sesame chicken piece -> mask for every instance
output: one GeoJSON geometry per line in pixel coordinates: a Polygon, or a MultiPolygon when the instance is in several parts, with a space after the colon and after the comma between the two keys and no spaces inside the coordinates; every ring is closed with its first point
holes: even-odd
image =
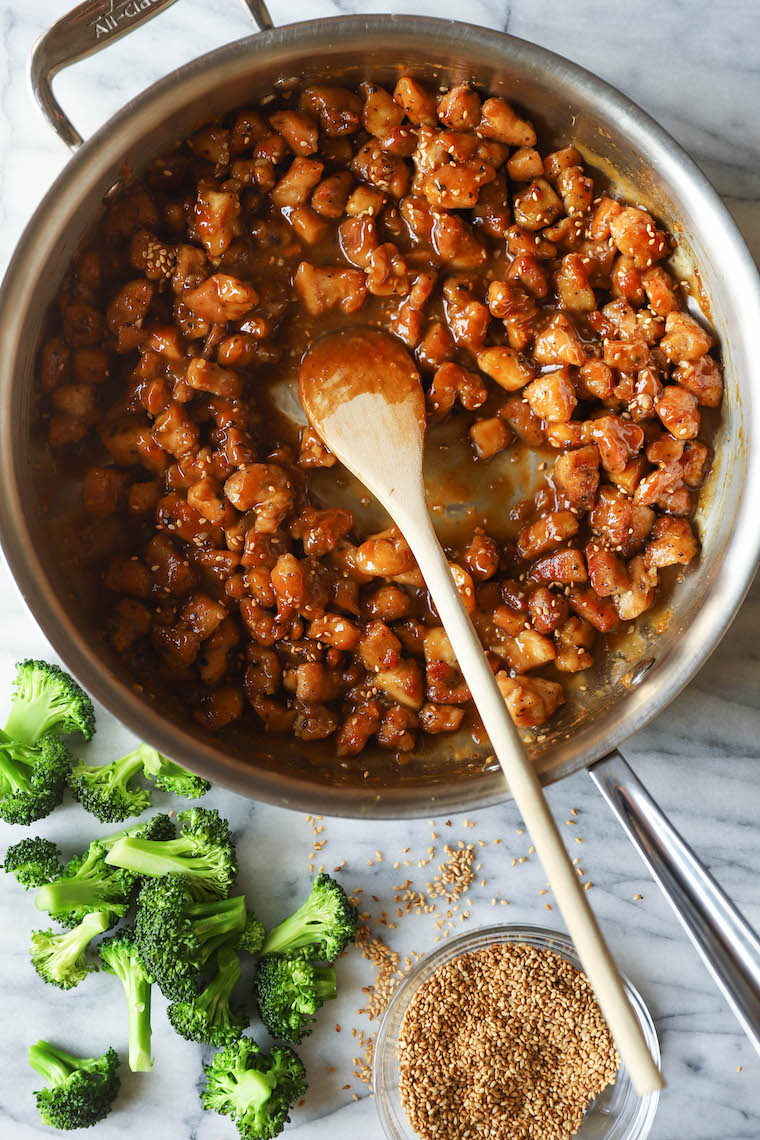
{"type": "Polygon", "coordinates": [[[533,350],[533,358],[542,365],[559,364],[582,365],[588,358],[576,329],[570,317],[563,313],[556,313],[535,340],[533,350]]]}
{"type": "Polygon", "coordinates": [[[189,487],[187,491],[187,502],[214,525],[225,526],[234,522],[237,516],[231,504],[225,500],[221,484],[214,478],[206,476],[189,487]]]}
{"type": "Polygon", "coordinates": [[[574,217],[585,214],[591,207],[594,194],[594,186],[593,179],[586,174],[580,165],[561,169],[556,177],[555,186],[562,200],[566,214],[570,217],[574,217]]]}
{"type": "Polygon", "coordinates": [[[352,313],[362,307],[366,298],[367,288],[364,273],[357,269],[339,269],[312,265],[302,261],[295,272],[294,285],[296,292],[310,314],[316,316],[337,308],[346,313],[352,313]]]}
{"type": "Polygon", "coordinates": [[[316,152],[319,146],[319,128],[317,122],[308,114],[304,112],[290,109],[275,112],[269,116],[269,123],[273,130],[283,137],[294,154],[299,157],[307,156],[316,152]]]}
{"type": "Polygon", "coordinates": [[[256,514],[255,531],[273,534],[283,519],[292,508],[294,501],[294,492],[285,469],[277,464],[254,463],[243,466],[233,473],[224,483],[224,492],[234,507],[243,512],[254,509],[256,514]]]}
{"type": "Polygon", "coordinates": [[[589,282],[589,273],[583,257],[576,253],[568,253],[563,259],[558,273],[556,277],[556,285],[560,301],[563,307],[574,312],[590,312],[595,310],[597,306],[595,294],[589,282]]]}
{"type": "Polygon", "coordinates": [[[651,531],[651,536],[644,553],[644,563],[647,570],[655,570],[676,564],[686,565],[698,554],[698,544],[689,521],[683,518],[660,517],[654,524],[651,531]]]}
{"type": "Polygon", "coordinates": [[[535,415],[546,421],[566,423],[570,420],[577,403],[574,385],[569,367],[563,366],[553,372],[543,374],[529,384],[524,391],[524,396],[535,415]]]}
{"type": "MultiPolygon", "coordinates": [[[[544,635],[550,634],[567,619],[569,611],[568,603],[562,594],[556,594],[543,585],[531,591],[528,601],[528,607],[531,623],[537,632],[544,635]]],[[[519,622],[523,624],[523,616],[518,614],[519,622]]]]}
{"type": "Polygon", "coordinates": [[[567,451],[559,456],[554,467],[554,479],[557,486],[567,497],[571,505],[580,510],[589,510],[594,505],[599,484],[599,471],[600,457],[598,448],[594,443],[579,448],[567,451]]]}
{"type": "Polygon", "coordinates": [[[511,677],[506,671],[500,671],[496,676],[496,680],[507,704],[512,719],[518,727],[538,727],[550,719],[565,700],[562,686],[556,682],[522,676],[511,677]]]}
{"type": "Polygon", "coordinates": [[[475,527],[473,534],[463,555],[462,561],[474,582],[482,582],[492,578],[499,568],[499,551],[495,541],[479,527],[475,527]]]}
{"type": "Polygon", "coordinates": [[[258,303],[259,295],[253,287],[228,274],[215,274],[184,294],[184,302],[199,318],[217,323],[223,323],[229,320],[239,320],[258,303]]]}
{"type": "Polygon", "coordinates": [[[487,300],[489,310],[493,316],[504,321],[510,346],[519,351],[526,349],[534,337],[541,319],[541,313],[534,299],[528,295],[524,289],[509,281],[492,281],[489,286],[487,300]]]}
{"type": "Polygon", "coordinates": [[[702,441],[694,440],[686,444],[681,462],[682,476],[685,484],[691,488],[696,488],[702,483],[709,455],[708,447],[702,441]]]}
{"type": "Polygon", "coordinates": [[[616,415],[612,414],[599,417],[590,423],[590,435],[598,447],[602,465],[607,471],[614,472],[623,470],[630,458],[638,454],[644,443],[644,432],[639,426],[616,415]]]}
{"type": "Polygon", "coordinates": [[[670,361],[674,363],[693,362],[705,356],[714,343],[711,335],[695,320],[687,313],[680,311],[668,313],[666,320],[666,334],[660,342],[660,347],[670,361]]]}
{"type": "Polygon", "coordinates": [[[499,416],[478,419],[468,428],[468,434],[475,450],[476,457],[482,461],[486,461],[508,446],[512,438],[511,432],[499,416]]]}
{"type": "Polygon", "coordinates": [[[604,536],[612,549],[627,559],[640,549],[652,529],[655,518],[654,512],[647,506],[635,503],[617,488],[606,485],[600,489],[597,502],[589,514],[589,521],[594,531],[604,536]]]}
{"type": "Polygon", "coordinates": [[[481,350],[477,355],[478,367],[507,391],[518,391],[535,378],[535,368],[529,360],[521,355],[513,348],[506,346],[495,346],[481,350]]]}
{"type": "Polygon", "coordinates": [[[189,146],[195,155],[214,165],[221,170],[229,166],[230,156],[229,142],[230,138],[229,130],[217,125],[211,124],[201,128],[190,137],[188,141],[189,146]]]}
{"type": "Polygon", "coordinates": [[[530,571],[531,582],[537,585],[559,582],[568,584],[587,581],[588,575],[583,553],[577,549],[567,548],[543,558],[534,563],[530,571]]]}
{"type": "Polygon", "coordinates": [[[514,147],[534,147],[537,140],[536,133],[531,123],[519,117],[511,105],[503,98],[493,97],[483,101],[480,121],[475,129],[477,134],[485,138],[495,139],[514,147]]]}
{"type": "Polygon", "coordinates": [[[660,266],[653,266],[643,276],[643,285],[651,308],[659,317],[666,317],[669,313],[679,311],[680,307],[679,301],[676,291],[676,283],[669,273],[660,266]]]}
{"type": "Polygon", "coordinates": [[[311,206],[320,216],[334,220],[342,217],[346,210],[347,203],[355,184],[349,171],[339,171],[322,179],[314,189],[311,198],[311,206]]]}
{"type": "Polygon", "coordinates": [[[524,629],[514,637],[506,637],[493,647],[493,651],[503,658],[516,673],[524,673],[536,668],[542,667],[555,659],[556,653],[555,645],[551,639],[540,634],[533,629],[524,629]]]}
{"type": "Polygon", "coordinates": [[[507,272],[507,281],[518,280],[528,293],[535,298],[544,299],[547,295],[550,288],[546,271],[534,254],[530,253],[517,255],[507,272]]]}
{"type": "Polygon", "coordinates": [[[438,117],[444,126],[456,131],[474,130],[479,122],[481,115],[481,102],[479,94],[466,84],[454,85],[438,99],[437,111],[438,117]]]}
{"type": "Polygon", "coordinates": [[[609,218],[610,236],[621,253],[631,258],[638,269],[647,269],[670,253],[670,241],[666,232],[657,229],[651,216],[647,211],[634,207],[626,207],[609,218]]]}
{"type": "Polygon", "coordinates": [[[494,180],[496,172],[493,167],[485,163],[476,161],[464,163],[454,162],[438,167],[425,178],[422,188],[432,207],[440,210],[469,209],[478,203],[481,187],[494,180]]]}
{"type": "Polygon", "coordinates": [[[297,465],[306,470],[322,467],[326,468],[333,467],[337,462],[336,458],[329,450],[310,427],[302,429],[300,444],[300,452],[297,465]]]}
{"type": "Polygon", "coordinates": [[[581,588],[575,587],[570,590],[568,597],[569,604],[576,614],[586,621],[600,632],[607,632],[618,627],[620,623],[620,619],[613,602],[606,598],[599,598],[592,587],[581,588]]]}
{"type": "Polygon", "coordinates": [[[387,530],[371,536],[360,545],[356,552],[355,561],[357,569],[366,575],[384,577],[394,577],[411,570],[417,565],[406,540],[396,527],[392,527],[387,530]]]}
{"type": "Polygon", "coordinates": [[[155,285],[144,278],[138,278],[123,285],[116,293],[108,305],[106,312],[106,323],[111,332],[118,333],[120,326],[129,325],[141,325],[149,310],[155,289],[155,285]]]}
{"type": "Polygon", "coordinates": [[[700,415],[697,397],[676,383],[665,387],[661,395],[655,401],[655,410],[666,429],[678,440],[694,439],[697,435],[700,427],[700,415]]]}
{"type": "Polygon", "coordinates": [[[519,147],[509,158],[506,165],[508,176],[514,181],[530,181],[544,174],[544,164],[540,153],[532,147],[519,147]]]}
{"type": "Polygon", "coordinates": [[[469,410],[478,409],[485,401],[488,394],[487,389],[478,374],[467,370],[460,365],[452,362],[446,362],[437,368],[430,388],[427,393],[427,403],[432,419],[442,419],[451,411],[457,398],[463,407],[469,410]]]}
{"type": "Polygon", "coordinates": [[[298,738],[307,741],[327,739],[338,727],[338,718],[336,713],[323,704],[297,701],[295,705],[296,715],[292,730],[293,734],[298,738]]]}
{"type": "Polygon", "coordinates": [[[622,559],[607,548],[600,544],[598,540],[593,540],[587,544],[585,552],[591,586],[600,598],[618,595],[630,587],[629,574],[625,563],[622,559]]]}
{"type": "Polygon", "coordinates": [[[400,661],[402,654],[402,645],[386,623],[380,620],[372,620],[363,628],[356,648],[365,669],[372,673],[376,673],[382,669],[394,667],[400,661]]]}
{"type": "Polygon", "coordinates": [[[150,570],[146,564],[138,559],[128,558],[114,555],[110,559],[104,577],[103,583],[106,590],[119,594],[125,594],[131,597],[143,599],[148,598],[151,594],[153,582],[150,570]]]}
{"type": "Polygon", "coordinates": [[[149,231],[143,229],[135,232],[131,239],[129,249],[129,261],[132,266],[139,271],[150,281],[155,281],[171,278],[175,268],[176,256],[175,248],[166,244],[149,231]]]}
{"type": "Polygon", "coordinates": [[[151,619],[148,609],[140,602],[131,598],[121,598],[117,603],[107,622],[109,642],[117,653],[122,654],[132,647],[134,643],[150,633],[151,619]]]}
{"type": "Polygon", "coordinates": [[[563,202],[546,179],[540,176],[528,186],[513,195],[513,206],[515,221],[526,230],[535,231],[553,223],[563,211],[563,202]]]}
{"type": "Polygon", "coordinates": [[[422,707],[419,713],[419,723],[422,730],[426,733],[432,735],[456,731],[460,726],[464,717],[464,710],[454,705],[438,704],[426,702],[422,707]]]}
{"type": "Polygon", "coordinates": [[[336,740],[336,752],[338,756],[354,756],[359,754],[366,746],[369,740],[379,729],[381,712],[379,702],[371,701],[362,705],[348,716],[339,730],[336,740]]]}
{"type": "Polygon", "coordinates": [[[410,179],[409,167],[402,157],[389,154],[381,148],[375,139],[364,145],[356,154],[351,163],[351,169],[356,177],[395,199],[402,199],[408,190],[410,179]]]}
{"type": "Polygon", "coordinates": [[[231,370],[223,368],[201,357],[191,359],[187,367],[184,378],[189,387],[197,391],[208,392],[232,400],[239,400],[243,393],[243,380],[239,374],[231,370]]]}
{"type": "Polygon", "coordinates": [[[386,195],[375,187],[364,185],[359,185],[351,193],[346,203],[345,212],[349,217],[356,216],[377,216],[384,207],[386,200],[386,195]]]}
{"type": "Polygon", "coordinates": [[[466,270],[480,267],[488,259],[488,249],[473,229],[459,215],[444,212],[433,214],[431,237],[434,248],[440,258],[454,268],[466,270]]]}
{"type": "Polygon", "coordinates": [[[606,196],[601,196],[593,209],[588,228],[588,235],[591,240],[607,242],[611,235],[611,221],[622,212],[623,207],[616,201],[606,196]]]}
{"type": "Polygon", "coordinates": [[[503,238],[507,232],[512,220],[512,212],[509,204],[506,178],[503,172],[497,170],[493,179],[487,182],[481,187],[477,201],[471,211],[471,218],[478,227],[491,238],[503,238]]]}
{"type": "Polygon", "coordinates": [[[560,510],[545,515],[520,530],[516,538],[517,553],[521,558],[530,560],[545,552],[561,545],[576,534],[579,528],[578,517],[568,510],[560,510]]]}
{"type": "Polygon", "coordinates": [[[648,568],[642,555],[636,555],[628,564],[629,585],[614,598],[621,620],[626,621],[635,620],[653,604],[655,591],[658,581],[658,576],[656,568],[648,568]]]}
{"type": "Polygon", "coordinates": [[[210,258],[218,259],[226,252],[234,238],[240,234],[240,201],[238,193],[230,188],[220,189],[213,183],[203,181],[198,184],[198,189],[195,207],[195,223],[198,234],[210,258]]]}
{"type": "Polygon", "coordinates": [[[512,396],[504,402],[498,413],[498,418],[504,421],[521,440],[530,446],[537,447],[546,442],[546,437],[543,424],[526,402],[518,396],[512,396]]]}
{"type": "Polygon", "coordinates": [[[290,527],[290,534],[301,541],[306,554],[313,557],[321,557],[337,546],[338,542],[348,534],[353,524],[353,516],[351,511],[341,508],[328,508],[321,510],[306,506],[299,514],[297,519],[290,527]]]}
{"type": "Polygon", "coordinates": [[[720,405],[723,393],[723,379],[721,366],[713,357],[705,355],[694,361],[683,361],[676,366],[672,374],[673,379],[677,384],[691,392],[702,406],[715,408],[720,405]]]}
{"type": "Polygon", "coordinates": [[[330,138],[339,138],[356,133],[361,123],[362,101],[360,97],[345,87],[325,85],[310,85],[301,92],[299,99],[300,108],[319,119],[320,128],[330,138]]]}
{"type": "Polygon", "coordinates": [[[200,430],[197,423],[184,410],[180,405],[173,404],[155,420],[152,432],[153,438],[160,447],[177,457],[182,455],[196,446],[200,437],[200,430]]]}
{"type": "Polygon", "coordinates": [[[410,122],[417,126],[424,125],[434,127],[438,122],[435,96],[430,92],[417,80],[409,76],[402,76],[398,81],[394,90],[393,98],[403,110],[410,122]]]}
{"type": "Polygon", "coordinates": [[[557,629],[555,636],[557,653],[555,667],[562,672],[577,673],[591,667],[594,660],[591,651],[596,639],[596,632],[593,626],[581,617],[573,616],[557,629]]]}
{"type": "Polygon", "coordinates": [[[314,189],[321,180],[324,167],[322,162],[300,157],[295,157],[289,168],[271,192],[271,198],[275,205],[281,209],[292,208],[303,205],[308,201],[314,189]]]}
{"type": "Polygon", "coordinates": [[[374,685],[393,701],[407,708],[419,709],[423,702],[423,674],[419,664],[412,658],[402,658],[394,667],[382,669],[373,675],[374,685]]]}

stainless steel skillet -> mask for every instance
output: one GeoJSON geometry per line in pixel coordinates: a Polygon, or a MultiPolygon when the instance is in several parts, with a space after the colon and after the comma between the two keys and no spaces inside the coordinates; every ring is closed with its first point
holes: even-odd
{"type": "MultiPolygon", "coordinates": [[[[340,769],[329,755],[302,755],[295,746],[246,736],[202,739],[169,709],[155,708],[138,695],[93,633],[87,598],[67,582],[46,538],[32,465],[39,461],[31,433],[35,352],[47,309],[76,247],[97,217],[104,194],[118,181],[125,164],[135,170],[209,116],[255,100],[279,80],[336,77],[348,83],[368,76],[389,83],[403,70],[438,84],[469,80],[524,105],[547,138],[572,139],[597,169],[612,172],[628,196],[646,203],[681,240],[676,267],[682,277],[698,264],[706,310],[723,344],[727,390],[711,485],[698,521],[703,556],[672,592],[667,623],[641,625],[637,641],[598,667],[544,741],[532,744],[535,761],[547,783],[587,766],[640,850],[755,1043],[760,1039],[760,943],[654,806],[615,748],[665,706],[691,678],[726,631],[754,575],[760,544],[755,507],[760,498],[760,364],[753,344],[760,316],[758,274],[732,220],[705,178],[678,145],[639,108],[594,76],[550,52],[508,36],[451,21],[406,17],[346,17],[269,30],[208,54],[156,84],[124,109],[84,144],[51,93],[55,71],[105,45],[169,5],[174,0],[91,0],[57,23],[38,44],[32,62],[32,81],[40,103],[60,136],[78,151],[35,213],[16,252],[0,295],[0,530],[6,555],[23,595],[47,636],[81,681],[125,724],[175,758],[242,793],[285,806],[357,817],[412,816],[472,809],[502,798],[501,777],[471,745],[424,753],[405,769],[381,771],[378,759],[368,755],[366,770],[340,769]]],[[[264,4],[248,0],[247,7],[262,28],[271,27],[264,4]]]]}

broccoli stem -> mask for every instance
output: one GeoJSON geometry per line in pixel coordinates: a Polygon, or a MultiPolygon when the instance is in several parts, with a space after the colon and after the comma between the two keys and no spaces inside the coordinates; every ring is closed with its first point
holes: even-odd
{"type": "Polygon", "coordinates": [[[268,954],[278,954],[282,952],[290,953],[307,946],[311,945],[314,940],[313,924],[321,920],[321,916],[310,897],[297,911],[268,934],[262,953],[268,954]]]}
{"type": "Polygon", "coordinates": [[[128,970],[125,977],[121,979],[124,987],[128,1008],[129,1066],[132,1072],[150,1072],[153,1067],[151,1051],[151,984],[141,971],[128,970]]]}
{"type": "Polygon", "coordinates": [[[220,949],[232,936],[241,935],[246,925],[247,915],[244,895],[208,903],[197,903],[187,904],[187,915],[193,919],[194,932],[202,949],[198,965],[204,966],[216,951],[220,949]]]}
{"type": "Polygon", "coordinates": [[[64,1084],[74,1070],[83,1067],[81,1060],[49,1043],[41,1040],[29,1048],[29,1064],[43,1076],[47,1083],[55,1087],[59,1087],[64,1084]]]}
{"type": "Polygon", "coordinates": [[[202,870],[208,866],[208,860],[202,857],[193,857],[191,844],[183,837],[172,840],[144,840],[128,836],[117,841],[110,850],[106,860],[110,865],[122,867],[136,873],[154,876],[173,873],[186,874],[195,869],[202,870]]]}
{"type": "Polygon", "coordinates": [[[216,957],[218,971],[216,975],[206,987],[197,1000],[197,1006],[207,1012],[212,1023],[216,1021],[219,1010],[225,1011],[229,1009],[231,995],[241,976],[241,971],[239,958],[231,943],[226,943],[219,948],[216,957]]]}
{"type": "Polygon", "coordinates": [[[0,788],[6,792],[28,793],[30,786],[29,782],[24,773],[18,766],[4,748],[0,746],[0,788]]]}
{"type": "Polygon", "coordinates": [[[318,966],[314,967],[314,979],[316,995],[320,1003],[337,998],[337,984],[335,966],[318,966]]]}
{"type": "Polygon", "coordinates": [[[50,914],[57,914],[84,906],[95,905],[102,902],[102,883],[98,880],[75,878],[60,878],[42,887],[35,897],[35,908],[50,914]]]}
{"type": "Polygon", "coordinates": [[[8,719],[5,726],[5,735],[15,741],[29,745],[35,745],[42,736],[59,724],[70,703],[70,696],[63,699],[61,695],[50,691],[44,673],[39,676],[35,674],[32,679],[31,694],[23,698],[17,697],[13,701],[8,719]]]}
{"type": "Polygon", "coordinates": [[[231,1101],[235,1106],[238,1112],[242,1116],[252,1107],[259,1109],[269,1100],[276,1085],[276,1075],[274,1071],[263,1072],[253,1069],[241,1069],[236,1067],[231,1070],[228,1077],[220,1082],[227,1088],[231,1101]]]}

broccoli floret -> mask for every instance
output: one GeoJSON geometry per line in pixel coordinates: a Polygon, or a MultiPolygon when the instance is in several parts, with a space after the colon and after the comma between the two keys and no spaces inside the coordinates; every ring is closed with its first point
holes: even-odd
{"type": "Polygon", "coordinates": [[[117,831],[99,839],[100,843],[109,851],[120,839],[131,837],[163,841],[175,838],[176,834],[176,829],[172,820],[169,816],[163,813],[159,813],[147,820],[117,831]]]}
{"type": "Polygon", "coordinates": [[[85,955],[87,948],[94,937],[108,929],[111,919],[109,913],[95,912],[86,916],[73,930],[57,934],[50,930],[35,930],[31,936],[31,950],[32,964],[42,979],[62,989],[67,990],[79,984],[89,972],[96,971],[98,966],[87,962],[85,955]]]}
{"type": "Polygon", "coordinates": [[[244,896],[198,903],[188,892],[188,881],[178,874],[147,880],[139,895],[136,925],[136,938],[139,951],[165,996],[176,1001],[189,1000],[197,993],[196,974],[224,942],[237,939],[245,929],[247,915],[244,896]]]}
{"type": "Polygon", "coordinates": [[[86,915],[95,912],[102,912],[108,915],[110,926],[127,913],[136,878],[131,872],[109,866],[106,862],[106,847],[98,841],[92,841],[84,855],[70,860],[61,876],[41,888],[35,899],[35,906],[66,926],[72,927],[80,923],[86,915]]]}
{"type": "Polygon", "coordinates": [[[18,744],[0,733],[0,818],[11,824],[27,825],[46,816],[61,802],[71,762],[71,756],[65,743],[53,734],[46,735],[35,745],[18,744]]]}
{"type": "Polygon", "coordinates": [[[350,942],[355,939],[357,924],[357,911],[349,901],[342,887],[329,874],[321,873],[314,881],[309,899],[294,914],[270,932],[264,944],[262,953],[284,955],[303,949],[310,958],[325,958],[329,962],[334,961],[350,942]]]}
{"type": "Polygon", "coordinates": [[[220,818],[216,810],[193,808],[178,814],[181,833],[178,838],[166,841],[145,840],[139,837],[124,838],[116,842],[106,858],[109,864],[122,867],[139,875],[158,876],[174,873],[184,875],[188,881],[188,890],[199,899],[227,896],[236,879],[238,867],[234,847],[230,839],[227,821],[220,818]]]}
{"type": "Polygon", "coordinates": [[[41,1039],[29,1049],[29,1064],[43,1076],[50,1086],[35,1093],[38,1109],[43,1123],[59,1130],[69,1130],[93,1126],[107,1116],[118,1093],[120,1085],[118,1073],[119,1057],[111,1047],[99,1058],[78,1058],[41,1039]]]}
{"type": "Polygon", "coordinates": [[[141,747],[143,761],[144,775],[154,780],[156,786],[175,795],[190,799],[196,799],[205,795],[211,786],[208,781],[184,769],[173,761],[161,755],[158,751],[144,743],[141,747]]]}
{"type": "Polygon", "coordinates": [[[236,943],[237,948],[244,950],[253,956],[259,955],[265,940],[265,930],[263,925],[254,913],[249,911],[247,915],[245,927],[239,936],[236,943]]]}
{"type": "Polygon", "coordinates": [[[233,1118],[243,1140],[271,1140],[281,1132],[288,1121],[290,1108],[305,1092],[308,1086],[304,1066],[294,1051],[285,1046],[274,1046],[267,1056],[250,1037],[245,1036],[215,1054],[210,1064],[204,1066],[206,1081],[201,1097],[204,1108],[233,1118]]]}
{"type": "Polygon", "coordinates": [[[59,851],[55,843],[41,837],[27,837],[8,848],[3,866],[6,872],[13,874],[19,883],[26,889],[42,886],[60,875],[59,851]]]}
{"type": "Polygon", "coordinates": [[[117,822],[140,814],[151,805],[151,796],[149,791],[136,785],[134,781],[143,772],[142,746],[108,765],[91,766],[81,759],[74,765],[70,773],[69,783],[73,796],[86,810],[104,822],[117,822]]]}
{"type": "Polygon", "coordinates": [[[260,961],[256,978],[256,990],[260,1017],[270,1034],[274,1037],[297,1044],[312,1031],[314,1016],[324,1002],[337,997],[335,967],[315,965],[301,955],[286,958],[268,957],[260,961]]]}
{"type": "Polygon", "coordinates": [[[234,1010],[230,1004],[231,994],[241,975],[239,958],[231,942],[227,942],[220,947],[216,954],[217,973],[200,994],[188,1000],[175,1002],[168,1006],[168,1017],[176,1032],[187,1039],[217,1047],[225,1046],[240,1037],[249,1023],[249,1019],[242,1010],[234,1010]]]}
{"type": "Polygon", "coordinates": [[[18,663],[11,711],[4,730],[8,737],[19,743],[33,745],[48,733],[63,734],[80,733],[89,741],[95,732],[95,715],[91,699],[71,676],[56,665],[38,660],[29,659],[18,663]]]}
{"type": "Polygon", "coordinates": [[[151,1041],[151,991],[152,979],[137,949],[133,928],[128,925],[99,944],[98,953],[106,971],[115,975],[121,980],[127,1000],[128,1012],[129,1065],[132,1072],[146,1072],[152,1070],[151,1041]]]}

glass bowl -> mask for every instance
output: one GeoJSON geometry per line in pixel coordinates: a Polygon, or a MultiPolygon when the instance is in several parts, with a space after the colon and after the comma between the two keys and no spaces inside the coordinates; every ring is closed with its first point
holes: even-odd
{"type": "MultiPolygon", "coordinates": [[[[404,1016],[417,989],[440,966],[458,956],[501,943],[526,943],[538,949],[554,951],[580,970],[581,965],[570,939],[566,934],[543,927],[520,925],[497,925],[478,929],[448,941],[418,963],[395,992],[380,1026],[374,1051],[373,1080],[375,1099],[383,1129],[389,1140],[420,1140],[408,1120],[400,1098],[397,1044],[404,1016]]],[[[627,1072],[621,1067],[615,1084],[604,1090],[589,1106],[577,1136],[581,1140],[644,1140],[650,1133],[659,1100],[659,1091],[640,1098],[635,1092],[627,1072]]],[[[640,1024],[648,1047],[656,1063],[660,1066],[660,1049],[652,1018],[641,997],[627,978],[623,975],[624,988],[640,1024]]]]}

